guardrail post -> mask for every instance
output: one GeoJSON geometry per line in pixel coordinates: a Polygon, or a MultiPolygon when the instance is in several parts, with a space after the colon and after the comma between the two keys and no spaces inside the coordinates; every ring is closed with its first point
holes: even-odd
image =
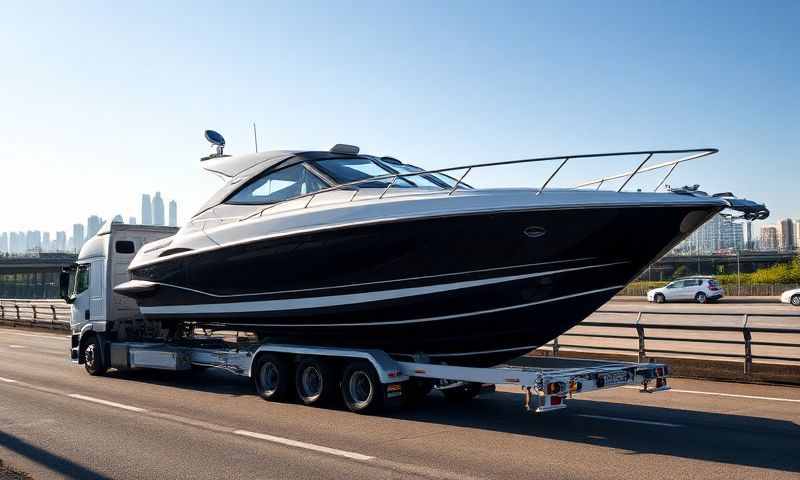
{"type": "Polygon", "coordinates": [[[749,319],[749,315],[744,313],[744,319],[742,329],[744,340],[745,353],[744,364],[744,373],[746,376],[750,376],[752,372],[752,355],[751,334],[751,330],[747,326],[749,319]]]}
{"type": "MultiPolygon", "coordinates": [[[[14,308],[16,309],[16,317],[17,321],[21,321],[20,310],[20,308],[18,304],[14,304],[14,308]]],[[[13,320],[12,321],[12,327],[16,325],[15,324],[13,320]]]]}
{"type": "Polygon", "coordinates": [[[554,357],[558,357],[560,348],[559,344],[558,337],[557,337],[553,340],[552,351],[554,357]]]}
{"type": "Polygon", "coordinates": [[[36,323],[37,317],[37,310],[36,305],[31,305],[32,311],[32,318],[31,323],[32,325],[36,323]]]}
{"type": "Polygon", "coordinates": [[[50,324],[50,329],[54,329],[54,325],[57,320],[57,316],[56,312],[55,305],[51,304],[50,307],[52,314],[52,318],[50,324]]]}
{"type": "Polygon", "coordinates": [[[5,308],[1,303],[0,306],[0,319],[5,320],[5,308]]]}
{"type": "Polygon", "coordinates": [[[640,322],[644,312],[639,312],[637,317],[636,326],[638,341],[638,362],[643,363],[647,361],[646,356],[645,338],[644,327],[640,325],[640,322]]]}

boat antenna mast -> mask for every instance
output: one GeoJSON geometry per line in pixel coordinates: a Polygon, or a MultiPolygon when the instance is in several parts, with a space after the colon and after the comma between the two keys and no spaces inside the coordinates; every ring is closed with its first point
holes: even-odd
{"type": "Polygon", "coordinates": [[[258,153],[258,145],[257,134],[256,123],[254,122],[252,123],[253,127],[253,138],[254,140],[255,152],[258,153]]]}

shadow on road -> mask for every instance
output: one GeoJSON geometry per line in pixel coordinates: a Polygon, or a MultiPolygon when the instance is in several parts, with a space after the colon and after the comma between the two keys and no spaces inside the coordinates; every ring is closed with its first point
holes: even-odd
{"type": "Polygon", "coordinates": [[[44,466],[50,470],[68,478],[77,479],[106,479],[110,478],[61,456],[55,455],[45,450],[7,433],[0,431],[0,446],[4,447],[36,463],[44,466]]]}

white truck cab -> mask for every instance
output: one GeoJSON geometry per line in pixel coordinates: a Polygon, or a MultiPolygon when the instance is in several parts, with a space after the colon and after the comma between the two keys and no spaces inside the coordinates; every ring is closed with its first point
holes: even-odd
{"type": "Polygon", "coordinates": [[[145,244],[174,235],[178,229],[173,227],[128,224],[107,222],[96,235],[89,239],[80,250],[76,263],[62,272],[60,280],[60,295],[71,307],[70,325],[72,338],[71,360],[83,364],[86,360],[81,344],[92,337],[89,332],[104,335],[108,332],[113,332],[115,337],[125,338],[124,324],[141,321],[141,315],[135,301],[127,297],[114,293],[114,286],[129,280],[128,266],[139,249],[145,244]]]}

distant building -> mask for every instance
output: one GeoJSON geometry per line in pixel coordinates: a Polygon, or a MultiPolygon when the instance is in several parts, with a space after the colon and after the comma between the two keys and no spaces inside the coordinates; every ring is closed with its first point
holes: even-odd
{"type": "Polygon", "coordinates": [[[787,218],[780,221],[779,227],[780,233],[780,241],[779,250],[791,251],[796,249],[797,243],[795,223],[791,218],[787,218]]]}
{"type": "Polygon", "coordinates": [[[174,199],[169,202],[169,226],[173,227],[177,227],[177,203],[174,199]]]}
{"type": "Polygon", "coordinates": [[[123,220],[122,215],[118,214],[112,218],[112,223],[124,223],[123,220]]]}
{"type": "Polygon", "coordinates": [[[151,199],[149,194],[143,194],[141,202],[141,220],[143,225],[149,225],[153,224],[152,205],[151,199]]]}
{"type": "Polygon", "coordinates": [[[711,254],[718,251],[725,250],[739,250],[746,247],[744,240],[744,231],[745,225],[739,223],[733,222],[731,218],[720,215],[716,215],[700,227],[685,240],[673,249],[672,254],[683,254],[687,255],[694,254],[711,254]]]}
{"type": "Polygon", "coordinates": [[[76,251],[76,252],[80,250],[84,243],[85,242],[84,227],[82,224],[73,224],[73,230],[72,243],[71,248],[76,251]]]}
{"type": "Polygon", "coordinates": [[[95,235],[99,231],[103,224],[102,220],[99,216],[93,215],[87,219],[86,238],[87,240],[95,235]]]}
{"type": "Polygon", "coordinates": [[[779,246],[779,241],[778,228],[774,225],[763,225],[760,230],[760,245],[762,250],[778,250],[779,246]]]}
{"type": "Polygon", "coordinates": [[[26,235],[26,246],[25,250],[30,251],[41,251],[41,239],[42,241],[41,231],[36,230],[34,231],[28,231],[26,235]]]}
{"type": "Polygon", "coordinates": [[[8,240],[8,233],[4,232],[0,234],[0,253],[6,253],[10,252],[8,240]]]}
{"type": "Polygon", "coordinates": [[[153,214],[153,224],[161,226],[165,225],[164,207],[164,203],[162,198],[160,192],[156,192],[152,202],[153,206],[152,210],[153,214]]]}
{"type": "Polygon", "coordinates": [[[132,216],[130,216],[128,220],[128,224],[133,225],[137,224],[136,223],[136,217],[132,216]]]}
{"type": "Polygon", "coordinates": [[[56,237],[55,241],[54,250],[62,252],[66,250],[66,232],[62,231],[56,231],[56,237]]]}
{"type": "Polygon", "coordinates": [[[44,232],[42,236],[42,240],[41,249],[43,251],[50,251],[52,248],[50,236],[50,232],[44,232]]]}
{"type": "Polygon", "coordinates": [[[795,230],[794,228],[795,248],[796,250],[800,250],[800,219],[796,219],[794,220],[794,224],[795,230]]]}

